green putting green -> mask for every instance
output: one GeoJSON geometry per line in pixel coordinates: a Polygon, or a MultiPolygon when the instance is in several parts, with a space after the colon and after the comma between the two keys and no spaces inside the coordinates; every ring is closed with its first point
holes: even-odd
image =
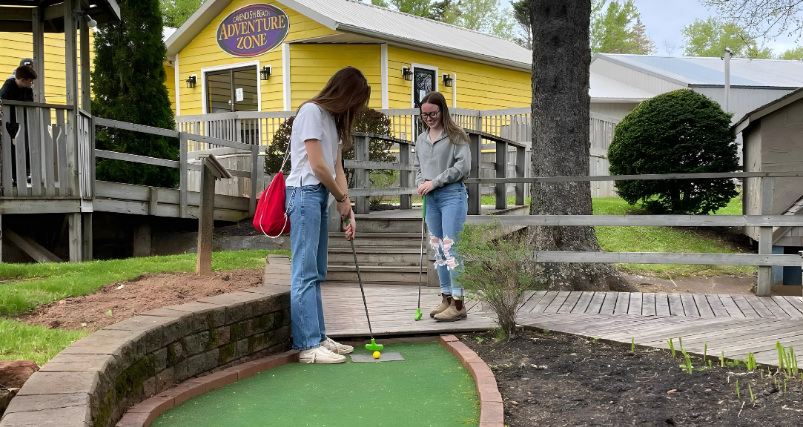
{"type": "MultiPolygon", "coordinates": [[[[479,403],[474,382],[470,374],[457,359],[437,342],[386,345],[385,351],[400,352],[406,360],[377,363],[352,363],[350,357],[345,364],[332,365],[289,364],[269,370],[190,400],[162,414],[152,425],[173,427],[234,426],[322,426],[330,427],[417,426],[454,426],[477,425],[479,421],[479,403]]],[[[355,348],[355,353],[369,353],[364,348],[355,348]]]]}

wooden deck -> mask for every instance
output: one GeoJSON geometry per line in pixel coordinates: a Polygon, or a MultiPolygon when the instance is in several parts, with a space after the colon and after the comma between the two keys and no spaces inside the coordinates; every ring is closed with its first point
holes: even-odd
{"type": "MultiPolygon", "coordinates": [[[[606,292],[569,292],[539,291],[528,294],[519,313],[518,321],[521,325],[624,343],[656,348],[668,348],[667,340],[673,339],[676,350],[680,347],[677,338],[682,338],[683,348],[690,353],[702,355],[707,344],[707,356],[718,357],[723,354],[729,359],[746,359],[748,352],[753,353],[758,363],[776,366],[778,361],[776,343],[803,349],[803,297],[793,296],[758,297],[746,295],[720,295],[606,292]]],[[[418,335],[483,331],[497,327],[492,315],[483,309],[482,304],[468,301],[468,320],[451,323],[434,322],[428,316],[429,308],[439,300],[438,289],[421,288],[423,319],[416,322],[414,318],[419,289],[410,286],[365,284],[365,295],[375,336],[402,335],[418,335]]],[[[322,290],[328,335],[336,338],[368,336],[369,332],[358,283],[325,283],[322,290]]],[[[264,283],[289,287],[289,259],[270,255],[270,263],[266,269],[264,283]]],[[[798,356],[798,361],[803,364],[803,356],[798,356]]]]}

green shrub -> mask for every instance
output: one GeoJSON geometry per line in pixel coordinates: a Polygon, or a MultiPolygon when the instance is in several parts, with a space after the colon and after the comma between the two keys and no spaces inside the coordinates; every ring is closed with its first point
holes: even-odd
{"type": "MultiPolygon", "coordinates": [[[[663,94],[643,102],[626,116],[617,126],[609,150],[610,171],[612,175],[678,173],[706,173],[735,171],[738,166],[735,137],[730,128],[731,114],[725,113],[717,103],[689,89],[682,89],[663,94]]],[[[654,213],[689,214],[707,214],[727,205],[730,200],[737,195],[735,185],[731,179],[698,179],[685,180],[617,181],[616,186],[619,195],[630,204],[641,203],[644,208],[654,213]]]]}
{"type": "Polygon", "coordinates": [[[515,336],[516,314],[523,303],[523,298],[528,291],[543,287],[543,281],[538,278],[540,268],[532,261],[532,250],[528,248],[526,232],[524,230],[513,232],[496,219],[492,223],[479,225],[465,225],[456,249],[462,257],[463,271],[458,276],[458,283],[467,291],[469,296],[487,304],[496,315],[499,326],[507,337],[515,336]]]}

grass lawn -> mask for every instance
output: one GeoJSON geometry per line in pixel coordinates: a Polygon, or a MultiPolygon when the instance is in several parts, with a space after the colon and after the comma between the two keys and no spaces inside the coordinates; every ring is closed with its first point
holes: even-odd
{"type": "MultiPolygon", "coordinates": [[[[182,255],[162,256],[86,262],[82,263],[22,264],[0,264],[0,316],[9,317],[60,299],[90,294],[107,284],[135,279],[140,274],[170,272],[190,272],[196,269],[196,254],[183,254],[182,255]]],[[[80,331],[70,331],[32,326],[0,317],[0,360],[34,359],[41,365],[71,343],[88,333],[80,331]]],[[[289,251],[244,250],[240,251],[214,252],[212,256],[212,270],[263,269],[268,253],[289,255],[289,251]]]]}
{"type": "MultiPolygon", "coordinates": [[[[683,253],[732,253],[732,248],[717,239],[701,235],[692,230],[669,227],[656,227],[636,226],[632,227],[598,226],[595,233],[603,250],[611,252],[660,252],[683,253]]],[[[616,268],[626,273],[650,275],[665,278],[693,275],[703,275],[707,276],[753,274],[758,270],[753,266],[679,265],[673,264],[618,264],[616,268]]],[[[620,198],[599,198],[593,200],[594,215],[624,215],[629,211],[638,211],[638,208],[630,205],[620,198]]],[[[741,201],[737,196],[727,206],[714,213],[718,215],[741,215],[742,211],[741,201]]]]}

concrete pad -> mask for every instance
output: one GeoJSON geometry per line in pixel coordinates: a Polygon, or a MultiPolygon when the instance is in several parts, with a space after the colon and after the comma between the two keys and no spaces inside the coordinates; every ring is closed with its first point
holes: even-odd
{"type": "Polygon", "coordinates": [[[397,352],[380,352],[380,359],[375,359],[372,354],[351,354],[352,362],[357,363],[369,363],[392,361],[403,361],[405,360],[401,354],[397,352]]]}

